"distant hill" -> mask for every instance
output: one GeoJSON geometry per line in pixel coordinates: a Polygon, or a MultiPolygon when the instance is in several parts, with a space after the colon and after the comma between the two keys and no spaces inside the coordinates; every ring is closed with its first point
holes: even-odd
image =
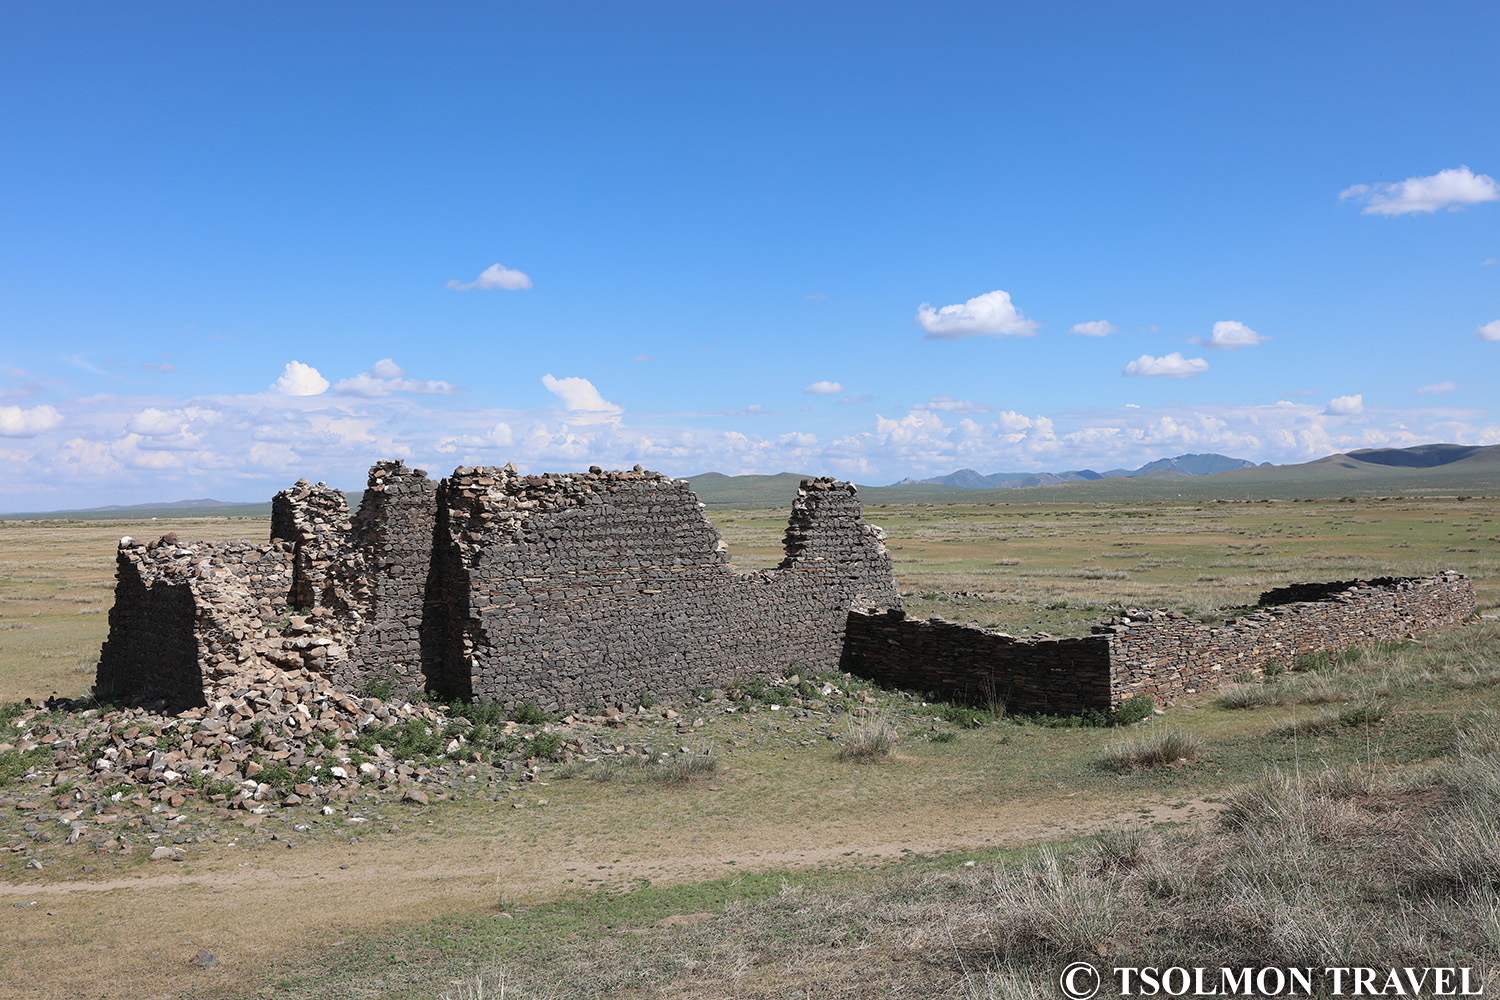
{"type": "MultiPolygon", "coordinates": [[[[1036,477],[1036,484],[980,489],[930,482],[905,482],[888,486],[861,486],[859,492],[864,504],[897,503],[958,504],[1052,502],[1132,503],[1136,502],[1289,499],[1353,496],[1422,496],[1445,495],[1500,496],[1500,446],[1480,447],[1434,444],[1404,449],[1361,450],[1291,465],[1245,464],[1227,471],[1198,474],[1186,471],[1201,464],[1181,464],[1185,456],[1146,465],[1132,474],[1049,482],[1039,481],[1054,474],[1014,474],[1036,477]]],[[[714,507],[785,507],[791,504],[802,476],[786,473],[776,476],[731,477],[715,474],[688,478],[705,504],[714,507]]]]}
{"type": "Polygon", "coordinates": [[[1172,478],[1189,475],[1204,475],[1256,466],[1252,461],[1212,454],[1188,454],[1156,460],[1133,470],[1115,469],[1102,473],[1087,469],[1058,472],[1000,472],[983,475],[972,469],[962,469],[950,474],[920,480],[904,479],[893,486],[906,486],[924,484],[973,489],[1020,488],[1080,481],[1091,481],[1107,478],[1152,476],[1158,478],[1172,478]]]}
{"type": "MultiPolygon", "coordinates": [[[[1114,503],[1181,501],[1300,499],[1352,496],[1500,496],[1500,446],[1429,444],[1403,449],[1363,449],[1293,465],[1259,465],[1218,455],[1185,455],[1149,463],[1139,469],[1096,473],[1086,469],[1060,473],[995,473],[1002,483],[979,488],[938,481],[906,481],[888,486],[859,486],[863,503],[972,504],[1053,502],[1114,503]],[[1217,462],[1243,463],[1225,471],[1196,472],[1217,462]]],[[[738,476],[709,472],[686,477],[702,502],[711,508],[789,508],[806,473],[738,476]]],[[[0,514],[0,519],[138,520],[195,517],[270,517],[270,503],[242,504],[205,499],[134,505],[113,505],[82,510],[0,514]]],[[[362,494],[346,493],[352,511],[357,510],[362,494]]]]}

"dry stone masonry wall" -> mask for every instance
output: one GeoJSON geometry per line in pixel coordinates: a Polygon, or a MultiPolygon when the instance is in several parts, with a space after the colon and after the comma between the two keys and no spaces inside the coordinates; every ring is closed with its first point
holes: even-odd
{"type": "Polygon", "coordinates": [[[1162,704],[1244,673],[1261,674],[1272,661],[1289,668],[1300,654],[1343,650],[1459,624],[1475,613],[1473,582],[1458,573],[1445,572],[1432,577],[1297,585],[1265,592],[1256,611],[1215,626],[1176,612],[1132,610],[1095,627],[1093,636],[1071,639],[1020,640],[1000,633],[936,619],[915,622],[898,611],[872,615],[851,611],[842,665],[844,670],[886,683],[971,701],[997,699],[1012,711],[1071,714],[1087,709],[1108,710],[1133,695],[1145,694],[1162,704]]]}
{"type": "Polygon", "coordinates": [[[786,557],[777,569],[739,574],[686,482],[642,470],[521,477],[513,468],[461,468],[439,485],[397,461],[374,466],[360,509],[351,521],[341,492],[303,480],[274,498],[271,544],[182,545],[121,540],[116,603],[98,674],[98,690],[109,697],[154,697],[185,705],[203,704],[203,687],[233,669],[247,674],[269,666],[317,671],[348,691],[379,685],[399,694],[425,688],[447,695],[539,704],[550,711],[636,702],[644,694],[673,698],[740,679],[837,666],[849,610],[900,608],[881,531],[865,523],[854,485],[827,479],[805,480],[786,530],[786,557]],[[254,569],[262,559],[276,563],[275,574],[254,569]]]}
{"type": "Polygon", "coordinates": [[[100,695],[201,707],[207,690],[226,690],[267,669],[311,672],[345,691],[403,695],[424,689],[448,696],[575,711],[685,695],[753,678],[840,668],[893,685],[965,700],[1002,702],[1013,711],[1066,713],[1109,709],[1136,693],[1162,701],[1313,651],[1333,651],[1459,623],[1475,611],[1473,584],[1461,575],[1301,585],[1266,592],[1257,611],[1216,626],[1164,611],[1131,611],[1095,627],[1092,637],[1026,640],[940,620],[905,619],[880,530],[865,522],[854,485],[829,479],[804,480],[788,520],[784,559],[775,569],[738,573],[687,482],[643,470],[522,476],[513,468],[460,468],[439,484],[397,460],[374,465],[359,511],[352,519],[342,492],[303,480],[274,497],[271,542],[182,543],[171,534],[149,544],[122,538],[118,550],[116,599],[96,678],[100,695]]]}

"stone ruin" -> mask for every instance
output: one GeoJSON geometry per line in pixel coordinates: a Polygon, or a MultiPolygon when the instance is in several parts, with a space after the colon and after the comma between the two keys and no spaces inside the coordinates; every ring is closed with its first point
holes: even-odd
{"type": "Polygon", "coordinates": [[[170,534],[150,544],[124,537],[118,549],[116,598],[97,672],[96,692],[101,698],[147,700],[183,707],[205,705],[205,691],[269,668],[316,673],[343,691],[407,695],[423,689],[447,698],[495,700],[511,707],[530,701],[554,713],[637,703],[646,698],[676,698],[761,677],[838,668],[849,611],[901,608],[881,531],[865,522],[854,485],[825,478],[803,480],[785,534],[785,558],[777,568],[740,574],[686,482],[643,470],[522,476],[513,468],[460,468],[439,483],[396,460],[374,465],[360,507],[352,518],[342,492],[303,480],[274,497],[270,542],[185,543],[170,534]]]}
{"type": "Polygon", "coordinates": [[[1086,637],[1025,639],[938,619],[911,621],[899,608],[870,613],[852,610],[847,622],[842,669],[893,686],[928,691],[943,699],[1001,703],[1011,712],[1057,714],[1108,712],[1133,695],[1148,695],[1158,706],[1240,676],[1265,676],[1273,663],[1290,670],[1303,654],[1332,653],[1460,624],[1476,612],[1476,596],[1471,579],[1449,570],[1433,576],[1294,585],[1264,592],[1255,608],[1237,618],[1213,625],[1170,610],[1130,610],[1094,627],[1086,637]]]}
{"type": "Polygon", "coordinates": [[[854,485],[825,478],[804,480],[790,514],[783,561],[776,568],[740,574],[687,482],[642,470],[521,476],[513,468],[461,468],[437,484],[397,460],[373,466],[360,507],[352,518],[342,492],[303,480],[274,497],[270,542],[183,543],[171,534],[149,544],[122,538],[118,551],[116,599],[97,672],[98,696],[188,707],[242,695],[246,678],[287,670],[338,692],[405,696],[418,692],[587,714],[798,672],[843,671],[946,699],[999,702],[1014,712],[1062,714],[1110,710],[1137,693],[1161,703],[1310,652],[1333,652],[1460,623],[1476,610],[1472,581],[1458,574],[1300,585],[1266,592],[1256,610],[1218,625],[1168,611],[1129,611],[1076,638],[1024,639],[942,620],[905,617],[880,529],[866,524],[854,485]]]}

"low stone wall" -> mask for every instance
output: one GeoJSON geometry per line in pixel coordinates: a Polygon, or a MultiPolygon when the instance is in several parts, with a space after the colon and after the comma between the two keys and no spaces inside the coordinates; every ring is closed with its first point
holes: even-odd
{"type": "Polygon", "coordinates": [[[983,705],[998,701],[1014,713],[1078,714],[1090,709],[1108,711],[1111,705],[1109,643],[1103,636],[1026,641],[1004,634],[939,619],[911,620],[898,610],[879,614],[849,613],[841,669],[888,686],[929,693],[939,700],[953,700],[983,705]]]}
{"type": "Polygon", "coordinates": [[[1172,611],[1131,611],[1095,627],[1093,636],[1076,639],[1019,640],[1008,635],[936,619],[915,622],[898,613],[878,615],[850,614],[842,665],[845,670],[886,684],[971,701],[1000,700],[1012,711],[1072,714],[1087,708],[1110,709],[1135,694],[1148,694],[1160,705],[1244,673],[1261,674],[1272,660],[1289,667],[1301,653],[1342,650],[1459,624],[1475,612],[1475,595],[1470,579],[1449,571],[1433,577],[1298,585],[1265,592],[1261,610],[1215,626],[1172,611]]]}
{"type": "Polygon", "coordinates": [[[1299,586],[1268,591],[1262,598],[1263,609],[1216,626],[1168,612],[1132,612],[1095,628],[1109,639],[1113,699],[1116,703],[1136,693],[1147,693],[1159,701],[1194,692],[1244,673],[1261,674],[1272,660],[1288,668],[1299,654],[1326,651],[1334,654],[1350,647],[1400,639],[1421,632],[1460,624],[1474,613],[1476,604],[1471,580],[1451,571],[1433,577],[1299,586]],[[1295,599],[1322,594],[1322,600],[1295,599]]]}

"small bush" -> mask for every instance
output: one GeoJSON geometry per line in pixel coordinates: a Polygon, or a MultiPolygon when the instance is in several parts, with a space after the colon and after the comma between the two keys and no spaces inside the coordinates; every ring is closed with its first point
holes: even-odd
{"type": "Polygon", "coordinates": [[[893,726],[883,721],[876,721],[852,731],[846,739],[839,747],[835,755],[837,760],[861,763],[870,763],[885,759],[898,741],[899,735],[893,726]]]}
{"type": "Polygon", "coordinates": [[[555,761],[561,756],[564,743],[563,737],[555,733],[539,733],[530,741],[527,750],[527,756],[536,758],[543,761],[555,761]]]}
{"type": "Polygon", "coordinates": [[[1100,763],[1108,769],[1121,772],[1154,768],[1168,765],[1181,760],[1191,761],[1200,755],[1204,747],[1204,741],[1195,735],[1178,731],[1168,730],[1151,736],[1106,746],[1101,754],[1100,763]]]}
{"type": "Polygon", "coordinates": [[[1266,679],[1272,679],[1285,673],[1286,669],[1284,665],[1278,660],[1274,659],[1266,662],[1263,668],[1263,674],[1266,679]]]}
{"type": "Polygon", "coordinates": [[[383,701],[389,700],[394,691],[394,680],[387,678],[370,678],[357,691],[360,698],[373,698],[383,701]]]}
{"type": "Polygon", "coordinates": [[[1114,723],[1119,726],[1130,725],[1152,716],[1155,708],[1153,698],[1145,693],[1132,696],[1121,703],[1115,711],[1113,719],[1114,723]]]}
{"type": "Polygon", "coordinates": [[[538,706],[534,700],[530,700],[517,705],[508,715],[508,720],[525,725],[542,725],[556,721],[558,717],[547,712],[538,706]]]}
{"type": "Polygon", "coordinates": [[[1334,663],[1328,651],[1312,651],[1297,654],[1295,661],[1295,669],[1304,672],[1319,672],[1327,669],[1334,663]]]}
{"type": "Polygon", "coordinates": [[[948,732],[941,732],[932,734],[929,738],[931,742],[938,743],[952,743],[958,741],[960,735],[950,731],[948,732]]]}

